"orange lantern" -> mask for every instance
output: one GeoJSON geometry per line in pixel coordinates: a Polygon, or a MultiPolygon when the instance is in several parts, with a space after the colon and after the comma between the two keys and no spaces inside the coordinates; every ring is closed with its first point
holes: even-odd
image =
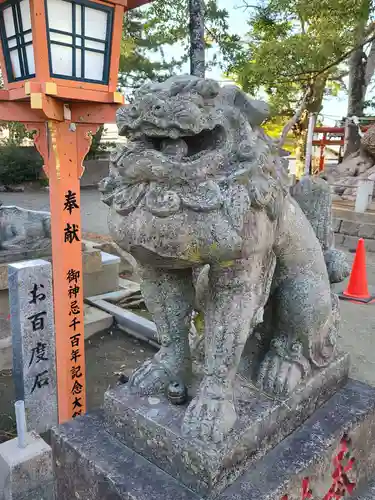
{"type": "Polygon", "coordinates": [[[124,11],[149,3],[153,0],[0,0],[0,30],[1,40],[0,61],[5,88],[0,91],[0,121],[20,121],[30,130],[35,131],[34,142],[44,160],[44,169],[49,179],[51,216],[55,322],[59,423],[86,412],[83,299],[82,288],[82,256],[80,202],[80,178],[83,172],[82,163],[90,147],[92,136],[102,124],[114,122],[116,109],[123,103],[123,97],[117,90],[118,73],[124,11]]]}

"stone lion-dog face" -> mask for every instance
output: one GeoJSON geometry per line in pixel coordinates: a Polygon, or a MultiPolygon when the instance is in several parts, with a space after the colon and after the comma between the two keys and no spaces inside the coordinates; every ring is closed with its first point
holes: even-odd
{"type": "MultiPolygon", "coordinates": [[[[277,211],[276,205],[283,196],[282,176],[284,169],[277,170],[271,148],[259,126],[268,113],[267,105],[260,101],[251,101],[238,87],[230,86],[220,88],[215,81],[185,76],[172,78],[163,83],[146,85],[139,90],[132,105],[118,111],[119,134],[128,136],[127,146],[113,155],[109,178],[102,183],[103,201],[112,207],[112,222],[110,226],[113,237],[143,262],[160,256],[164,258],[163,266],[167,265],[167,259],[173,261],[173,267],[241,258],[248,245],[248,216],[250,207],[266,208],[272,219],[277,211]],[[207,225],[211,225],[212,235],[207,234],[207,225]]],[[[261,245],[257,217],[251,222],[253,227],[254,248],[261,245]]]]}

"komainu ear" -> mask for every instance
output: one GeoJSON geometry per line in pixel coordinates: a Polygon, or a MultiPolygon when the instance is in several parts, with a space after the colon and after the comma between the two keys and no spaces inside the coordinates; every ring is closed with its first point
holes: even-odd
{"type": "Polygon", "coordinates": [[[268,104],[264,101],[251,99],[249,96],[238,87],[233,85],[229,85],[227,86],[223,86],[220,93],[224,101],[239,109],[247,118],[252,127],[260,126],[263,121],[269,117],[270,111],[268,104]]]}

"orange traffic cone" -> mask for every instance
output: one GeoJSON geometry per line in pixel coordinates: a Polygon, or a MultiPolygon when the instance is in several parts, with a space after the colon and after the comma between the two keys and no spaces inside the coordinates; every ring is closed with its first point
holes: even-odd
{"type": "Polygon", "coordinates": [[[342,299],[354,302],[367,303],[374,301],[375,297],[370,295],[368,287],[366,268],[366,254],[364,240],[363,238],[359,239],[353,264],[348,285],[345,291],[338,296],[342,299]]]}

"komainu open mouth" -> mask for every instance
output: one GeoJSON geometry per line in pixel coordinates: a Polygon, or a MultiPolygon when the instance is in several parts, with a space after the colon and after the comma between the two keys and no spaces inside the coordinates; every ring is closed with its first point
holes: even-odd
{"type": "Polygon", "coordinates": [[[152,143],[154,148],[158,151],[160,151],[166,154],[172,153],[171,156],[173,156],[173,145],[184,150],[185,154],[181,155],[190,159],[195,156],[200,155],[205,152],[220,149],[224,144],[226,136],[225,133],[224,128],[220,126],[216,126],[213,130],[204,130],[198,134],[194,135],[180,135],[180,137],[175,139],[168,137],[147,137],[152,143]]]}
{"type": "Polygon", "coordinates": [[[211,130],[203,130],[197,134],[190,133],[187,131],[175,129],[146,129],[141,137],[137,134],[137,141],[143,142],[148,150],[152,149],[174,159],[184,161],[191,161],[200,157],[209,152],[220,150],[226,145],[226,134],[224,128],[218,125],[211,130]]]}

